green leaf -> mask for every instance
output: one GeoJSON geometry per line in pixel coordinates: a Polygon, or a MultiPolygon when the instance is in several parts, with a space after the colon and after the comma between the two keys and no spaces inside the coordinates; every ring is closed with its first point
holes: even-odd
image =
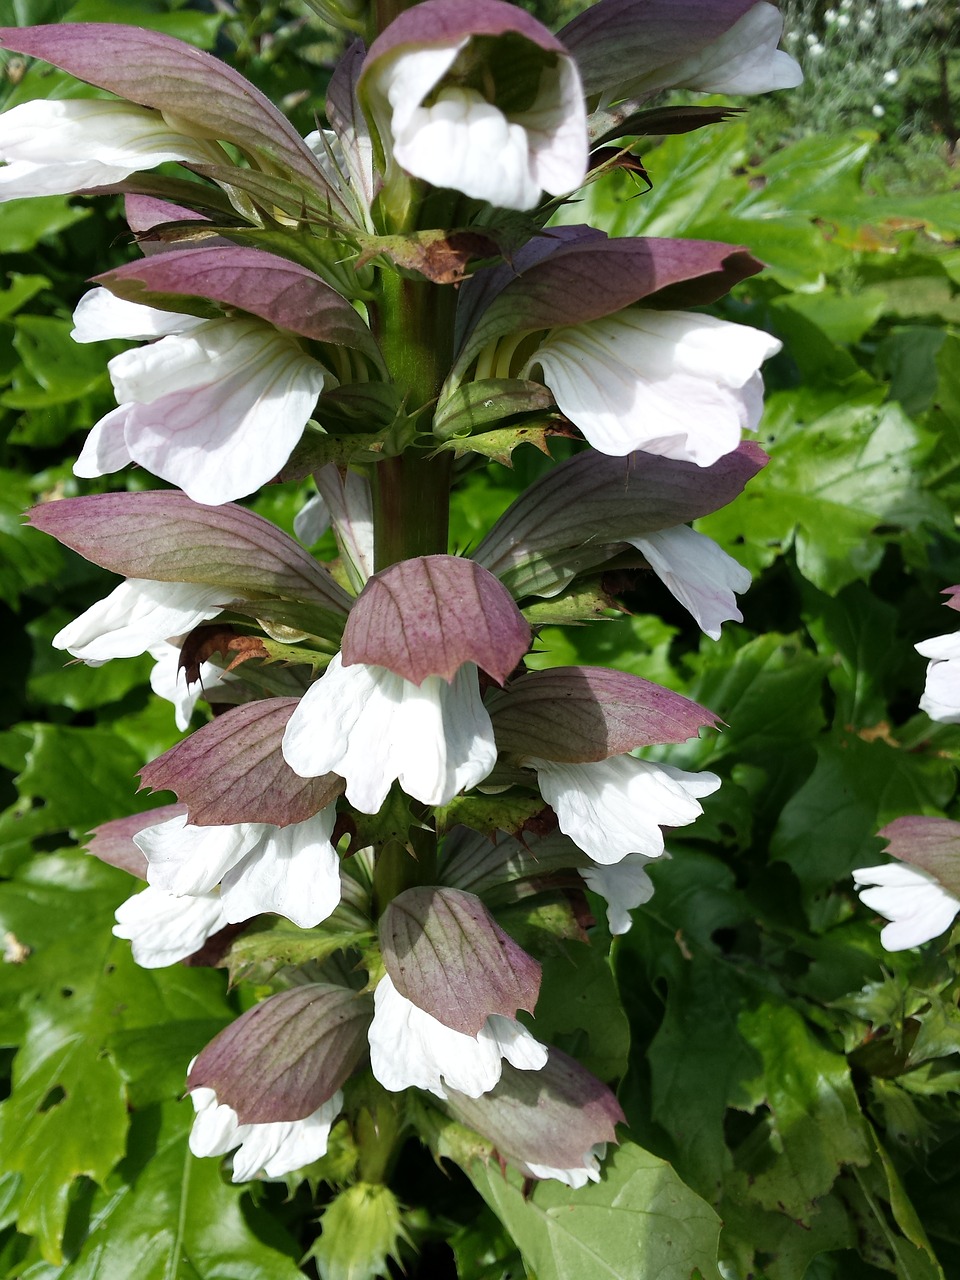
{"type": "Polygon", "coordinates": [[[538,1039],[562,1049],[601,1080],[614,1080],[625,1073],[630,1043],[630,1030],[607,958],[599,947],[568,940],[559,952],[543,959],[540,993],[533,1018],[521,1017],[538,1039]]]}
{"type": "Polygon", "coordinates": [[[618,1147],[604,1163],[601,1181],[576,1191],[554,1181],[539,1182],[526,1199],[521,1192],[521,1177],[512,1171],[505,1173],[475,1160],[465,1169],[475,1187],[505,1225],[537,1280],[685,1280],[720,1280],[716,1260],[720,1222],[709,1205],[683,1184],[670,1165],[631,1142],[618,1147]]]}
{"type": "Polygon", "coordinates": [[[38,275],[27,275],[11,272],[7,277],[10,281],[9,286],[0,292],[0,320],[5,320],[14,314],[44,288],[49,287],[50,282],[46,277],[38,275]]]}
{"type": "Polygon", "coordinates": [[[92,208],[72,205],[68,196],[48,196],[27,200],[18,200],[0,206],[0,242],[4,247],[4,252],[10,254],[30,252],[42,241],[57,235],[71,226],[89,217],[94,212],[92,208]]]}
{"type": "Polygon", "coordinates": [[[398,1201],[387,1186],[358,1182],[341,1193],[325,1210],[321,1218],[322,1234],[306,1256],[317,1259],[323,1280],[373,1280],[377,1277],[388,1276],[388,1258],[398,1258],[398,1242],[405,1236],[398,1201]]]}
{"type": "Polygon", "coordinates": [[[874,391],[840,404],[844,398],[833,391],[825,395],[807,389],[771,395],[762,432],[772,461],[735,503],[696,524],[698,529],[721,542],[752,570],[760,570],[793,545],[802,575],[830,596],[852,581],[868,578],[883,558],[885,542],[925,521],[943,529],[949,526],[944,508],[921,488],[917,472],[933,441],[894,405],[879,405],[874,391]]]}
{"type": "Polygon", "coordinates": [[[0,469],[0,598],[13,606],[17,606],[21,594],[28,589],[54,580],[60,572],[64,558],[61,548],[53,541],[23,523],[23,512],[33,503],[35,496],[33,487],[29,480],[11,470],[0,469]]]}
{"type": "Polygon", "coordinates": [[[928,482],[943,499],[955,507],[960,503],[960,335],[949,334],[939,351],[936,363],[938,379],[933,406],[924,424],[937,435],[937,443],[928,463],[928,482]]]}
{"type": "Polygon", "coordinates": [[[862,584],[855,583],[843,589],[833,600],[806,583],[803,588],[804,613],[808,628],[822,657],[831,663],[828,680],[837,698],[836,721],[857,729],[878,724],[887,715],[887,687],[890,676],[902,665],[907,647],[895,639],[897,614],[895,609],[881,601],[862,584]]]}
{"type": "Polygon", "coordinates": [[[808,905],[838,880],[846,880],[853,868],[875,865],[882,851],[875,833],[885,822],[906,813],[937,813],[946,805],[955,787],[954,771],[947,761],[911,753],[878,740],[870,742],[854,737],[820,745],[815,771],[785,806],[771,840],[771,856],[787,863],[800,879],[808,905]]]}
{"type": "Polygon", "coordinates": [[[512,452],[522,444],[529,443],[549,457],[550,453],[547,442],[551,433],[551,421],[538,421],[512,427],[500,428],[473,435],[453,437],[439,445],[437,451],[445,450],[452,451],[455,458],[459,459],[469,454],[475,454],[485,457],[509,467],[513,467],[512,452]]]}
{"type": "Polygon", "coordinates": [[[77,712],[101,706],[122,698],[133,689],[147,684],[154,661],[147,655],[138,658],[109,661],[98,667],[91,667],[72,659],[68,653],[53,648],[50,642],[55,634],[76,615],[57,607],[29,624],[24,628],[34,643],[34,658],[27,686],[28,695],[34,703],[65,706],[77,712]]]}
{"type": "Polygon", "coordinates": [[[737,1151],[741,1195],[769,1209],[802,1219],[816,1211],[816,1202],[831,1189],[843,1165],[867,1165],[871,1158],[869,1133],[854,1090],[845,1058],[822,1047],[811,1033],[800,1014],[790,1006],[765,1002],[755,1009],[742,1012],[738,1020],[742,1035],[763,1059],[763,1070],[755,1080],[744,1085],[744,1109],[755,1113],[762,1104],[766,1110],[758,1125],[737,1151]]]}
{"type": "Polygon", "coordinates": [[[132,1267],[140,1280],[303,1280],[295,1261],[297,1246],[275,1222],[244,1204],[244,1189],[224,1182],[217,1159],[197,1159],[189,1153],[186,1140],[194,1113],[188,1103],[171,1103],[143,1111],[133,1116],[127,1157],[117,1171],[121,1183],[109,1192],[97,1193],[91,1206],[91,1230],[78,1255],[62,1273],[64,1280],[130,1280],[132,1267]],[[280,1247],[265,1243],[258,1231],[280,1247]]]}
{"type": "Polygon", "coordinates": [[[517,833],[526,821],[542,811],[545,804],[540,796],[519,793],[493,796],[467,795],[456,796],[451,803],[436,810],[437,830],[438,835],[443,835],[457,825],[461,824],[492,838],[496,832],[517,833]]]}
{"type": "Polygon", "coordinates": [[[28,383],[3,395],[1,403],[13,408],[36,408],[71,402],[94,390],[107,390],[109,385],[106,367],[107,354],[99,344],[84,345],[74,342],[70,336],[74,322],[47,315],[20,315],[15,322],[16,331],[13,344],[33,385],[28,383]]]}

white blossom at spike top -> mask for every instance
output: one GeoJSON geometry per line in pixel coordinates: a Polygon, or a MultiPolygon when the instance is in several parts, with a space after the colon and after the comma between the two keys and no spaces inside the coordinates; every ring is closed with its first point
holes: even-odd
{"type": "Polygon", "coordinates": [[[475,1098],[494,1088],[500,1078],[504,1059],[520,1070],[539,1070],[547,1063],[548,1051],[515,1019],[493,1013],[475,1037],[450,1028],[399,993],[388,975],[383,975],[374,992],[375,1016],[368,1032],[372,1073],[383,1086],[393,1092],[417,1086],[445,1099],[445,1087],[475,1098]]]}
{"type": "Polygon", "coordinates": [[[408,794],[426,804],[446,804],[461,790],[478,784],[492,769],[498,756],[492,725],[479,691],[478,667],[501,683],[526,651],[531,633],[510,595],[494,576],[471,561],[441,555],[405,560],[372,577],[352,608],[344,633],[342,650],[301,700],[285,731],[282,750],[288,765],[303,778],[334,772],[345,779],[347,800],[363,812],[378,812],[394,779],[408,794]]]}
{"type": "Polygon", "coordinates": [[[529,359],[519,376],[541,376],[560,408],[599,452],[620,457],[636,450],[708,466],[737,447],[743,431],[757,428],[764,404],[760,364],[781,349],[780,341],[762,331],[696,313],[648,310],[636,306],[604,318],[552,330],[529,359]]]}
{"type": "Polygon", "coordinates": [[[372,115],[380,122],[382,147],[405,171],[438,187],[452,189],[503,208],[521,210],[535,208],[543,190],[556,196],[581,186],[587,170],[587,138],[585,105],[577,67],[560,42],[533,18],[501,0],[476,0],[468,6],[455,0],[428,0],[401,14],[372,45],[366,60],[360,91],[370,98],[372,115]]]}
{"type": "Polygon", "coordinates": [[[75,340],[86,342],[115,337],[159,338],[145,347],[124,352],[107,363],[119,406],[93,426],[74,469],[77,476],[92,477],[109,474],[134,461],[182,490],[195,501],[215,506],[251,492],[275,477],[299,439],[330,374],[293,337],[254,317],[202,321],[119,300],[101,289],[82,298],[75,317],[75,340]]]}
{"type": "Polygon", "coordinates": [[[0,161],[6,162],[0,169],[0,200],[68,193],[119,182],[133,173],[171,161],[198,164],[216,164],[224,159],[222,150],[212,143],[187,136],[181,121],[172,127],[160,112],[124,102],[70,99],[26,102],[0,114],[0,161]]]}

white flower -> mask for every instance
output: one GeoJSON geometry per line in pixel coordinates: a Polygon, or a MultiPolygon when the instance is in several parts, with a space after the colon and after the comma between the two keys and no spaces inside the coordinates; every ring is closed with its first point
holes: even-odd
{"type": "Polygon", "coordinates": [[[300,1120],[268,1123],[239,1124],[236,1112],[225,1104],[218,1104],[215,1090],[199,1086],[190,1092],[196,1113],[189,1140],[190,1151],[197,1157],[221,1156],[239,1145],[233,1159],[232,1182],[251,1180],[261,1171],[269,1177],[278,1178],[321,1158],[326,1153],[330,1130],[343,1105],[343,1095],[340,1089],[310,1116],[300,1120]]]}
{"type": "Polygon", "coordinates": [[[882,78],[885,85],[892,86],[897,84],[899,80],[899,73],[896,69],[892,68],[886,71],[885,71],[882,78]]]}
{"type": "Polygon", "coordinates": [[[526,1167],[534,1177],[541,1179],[552,1179],[560,1181],[574,1190],[580,1189],[590,1181],[600,1182],[600,1162],[605,1158],[607,1143],[597,1143],[592,1146],[590,1150],[584,1153],[582,1165],[566,1169],[538,1165],[528,1161],[524,1162],[526,1167]]]}
{"type": "Polygon", "coordinates": [[[333,803],[306,821],[281,827],[265,823],[199,826],[188,824],[185,814],[136,833],[134,841],[148,859],[148,883],[176,896],[207,894],[220,882],[223,909],[227,922],[241,922],[263,912],[275,912],[308,929],[333,913],[340,900],[340,862],[330,839],[337,818],[333,803]]]}
{"type": "Polygon", "coordinates": [[[134,961],[143,968],[156,968],[169,966],[192,955],[201,948],[208,938],[228,924],[218,893],[214,892],[195,896],[177,896],[155,887],[149,886],[121,904],[115,912],[116,923],[112,931],[116,937],[131,940],[134,961]]]}
{"type": "Polygon", "coordinates": [[[798,86],[804,79],[799,64],[787,53],[777,48],[783,28],[783,17],[773,4],[761,2],[756,4],[719,38],[699,51],[618,87],[618,96],[632,96],[669,87],[725,94],[754,94],[798,86]]]}
{"type": "Polygon", "coordinates": [[[916,645],[917,652],[931,660],[927,667],[925,687],[919,706],[933,720],[946,723],[960,723],[960,632],[930,638],[916,645]]]}
{"type": "Polygon", "coordinates": [[[737,606],[734,593],[747,590],[752,580],[749,572],[708,537],[683,524],[627,540],[643,554],[653,570],[679,602],[690,612],[704,632],[714,640],[719,640],[723,621],[742,621],[742,614],[737,606]]]}
{"type": "Polygon", "coordinates": [[[939,936],[949,927],[960,908],[960,901],[951,894],[929,873],[912,865],[897,862],[853,871],[854,882],[864,905],[891,921],[881,930],[880,941],[887,950],[896,951],[914,947],[939,936]]]}
{"type": "Polygon", "coordinates": [[[208,694],[230,683],[235,677],[212,662],[202,662],[199,667],[197,681],[188,685],[186,670],[180,664],[180,643],[163,642],[151,646],[147,650],[156,661],[149,678],[150,686],[158,696],[172,703],[175,709],[175,721],[177,728],[182,731],[188,728],[196,704],[202,694],[208,694]]]}
{"type": "Polygon", "coordinates": [[[543,67],[538,86],[528,105],[507,108],[497,104],[492,73],[488,98],[476,88],[441,83],[471,39],[467,37],[459,41],[385,56],[375,73],[378,92],[388,104],[393,153],[399,165],[409,173],[442,188],[451,188],[503,208],[525,210],[537,205],[542,189],[557,196],[582,185],[587,168],[587,140],[585,107],[578,71],[569,56],[555,56],[554,67],[543,67]]]}
{"type": "Polygon", "coordinates": [[[662,826],[676,827],[690,824],[703,812],[697,798],[711,794],[720,786],[720,779],[710,772],[690,773],[671,766],[639,760],[628,754],[597,762],[571,764],[530,757],[523,762],[537,770],[540,792],[555,812],[561,830],[599,864],[617,863],[631,853],[639,853],[650,859],[663,854],[662,826]]]}
{"type": "Polygon", "coordinates": [[[77,618],[59,631],[52,641],[54,647],[64,649],[92,666],[113,658],[138,656],[171,637],[185,634],[201,623],[217,615],[230,601],[229,589],[205,584],[166,582],[128,578],[108,596],[93,605],[77,618]]]}
{"type": "Polygon", "coordinates": [[[272,479],[288,459],[330,374],[306,353],[295,338],[256,318],[228,318],[198,322],[195,317],[175,317],[175,328],[169,314],[102,295],[92,303],[88,294],[79,306],[75,323],[83,341],[164,333],[157,341],[114,357],[107,363],[119,406],[94,425],[73,470],[78,476],[93,477],[114,472],[132,461],[182,489],[194,501],[215,505],[244,496],[272,479]]]}
{"type": "Polygon", "coordinates": [[[0,116],[0,161],[7,162],[0,169],[0,200],[69,193],[119,182],[134,172],[151,169],[165,162],[176,161],[192,164],[214,164],[223,162],[223,151],[215,144],[185,136],[181,129],[170,127],[161,113],[129,103],[103,100],[39,99],[17,105],[0,116]]]}
{"type": "Polygon", "coordinates": [[[321,679],[308,689],[291,717],[284,734],[282,748],[287,763],[299,776],[308,777],[334,772],[345,778],[348,802],[367,814],[380,811],[393,780],[398,780],[404,791],[427,805],[446,805],[460,790],[474,786],[491,772],[498,756],[491,722],[481,699],[476,665],[465,662],[449,684],[440,676],[429,676],[419,686],[382,667],[360,663],[344,666],[340,654],[335,655],[321,679]]]}
{"type": "Polygon", "coordinates": [[[601,319],[550,331],[518,376],[526,378],[538,366],[561,411],[582,431],[587,440],[603,453],[620,456],[638,450],[708,466],[738,446],[742,430],[754,430],[761,416],[763,389],[759,368],[763,361],[780,350],[780,342],[761,331],[700,314],[632,308],[601,319]]]}
{"type": "Polygon", "coordinates": [[[580,868],[580,874],[589,888],[607,900],[607,920],[611,935],[622,935],[629,931],[633,923],[629,912],[650,900],[654,892],[654,886],[645,868],[652,859],[638,853],[630,853],[615,864],[580,868]]]}
{"type": "Polygon", "coordinates": [[[877,103],[871,107],[871,112],[874,117],[879,119],[884,117],[886,113],[885,109],[881,104],[877,103]]]}
{"type": "Polygon", "coordinates": [[[319,540],[330,526],[330,513],[322,496],[318,493],[310,497],[294,518],[293,526],[296,537],[306,546],[311,546],[319,540]]]}
{"type": "Polygon", "coordinates": [[[398,993],[389,975],[382,976],[374,992],[375,1014],[369,1030],[371,1068],[376,1079],[387,1089],[398,1092],[410,1086],[425,1089],[445,1099],[445,1086],[470,1097],[478,1097],[494,1088],[500,1079],[504,1058],[519,1070],[540,1070],[548,1060],[548,1050],[514,1019],[492,1014],[476,1037],[451,1029],[398,993]]]}
{"type": "Polygon", "coordinates": [[[825,52],[825,45],[818,40],[814,40],[809,47],[809,52],[813,57],[818,57],[825,52]]]}

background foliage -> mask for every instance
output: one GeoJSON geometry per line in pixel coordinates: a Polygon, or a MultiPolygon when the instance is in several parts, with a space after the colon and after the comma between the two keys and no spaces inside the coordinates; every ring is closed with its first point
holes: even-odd
{"type": "MultiPolygon", "coordinates": [[[[768,404],[760,439],[773,461],[736,504],[699,524],[755,573],[742,626],[727,626],[719,644],[704,638],[652,575],[609,583],[633,610],[626,622],[541,632],[541,664],[603,661],[677,688],[718,711],[728,728],[660,754],[683,767],[715,769],[725,781],[698,824],[670,839],[671,859],[652,868],[657,892],[627,935],[608,946],[599,902],[592,946],[562,941],[546,971],[536,1030],[620,1086],[631,1139],[612,1156],[602,1183],[577,1193],[547,1182],[525,1197],[517,1179],[473,1163],[473,1188],[450,1159],[436,1164],[411,1140],[386,1187],[351,1181],[357,1153],[342,1129],[309,1177],[237,1188],[185,1150],[191,1108],[179,1103],[186,1061],[240,1010],[222,971],[186,967],[144,972],[110,933],[113,909],[130,891],[127,877],[86,857],[77,846],[91,825],[133,811],[136,770],[178,738],[170,706],[150,698],[145,660],[67,667],[48,642],[57,629],[114,585],[108,576],[21,524],[21,510],[39,499],[81,491],[69,468],[86,429],[113,405],[102,348],[72,344],[70,315],[88,275],[127,259],[124,224],[110,204],[63,196],[0,206],[0,596],[5,642],[0,830],[0,1044],[0,1276],[22,1278],[283,1280],[303,1274],[337,1280],[385,1274],[399,1257],[410,1275],[464,1277],[815,1280],[960,1276],[959,961],[947,939],[910,953],[883,953],[877,925],[852,894],[850,869],[880,860],[876,828],[903,813],[960,814],[955,798],[960,731],[916,712],[925,666],[911,645],[951,627],[937,592],[960,579],[960,206],[935,115],[912,108],[931,69],[918,13],[908,90],[882,90],[928,139],[931,162],[909,188],[889,175],[909,158],[887,116],[819,130],[809,97],[783,98],[709,131],[664,140],[643,154],[654,187],[616,176],[564,214],[616,233],[694,236],[743,243],[770,265],[723,306],[726,315],[776,332],[785,351],[767,367],[768,404]]],[[[298,4],[218,5],[209,13],[169,0],[13,0],[15,21],[137,20],[231,57],[308,129],[319,111],[337,41],[298,4]]],[[[456,545],[469,546],[542,464],[532,449],[464,478],[455,516],[456,545]]],[[[2,104],[79,91],[59,73],[7,61],[2,104]]],[[[442,1157],[469,1153],[470,1135],[428,1110],[415,1118],[442,1157]]],[[[288,530],[306,492],[275,485],[256,505],[288,530]]],[[[809,31],[828,45],[836,19],[807,5],[809,31]]],[[[517,936],[537,921],[503,915],[517,936]]]]}

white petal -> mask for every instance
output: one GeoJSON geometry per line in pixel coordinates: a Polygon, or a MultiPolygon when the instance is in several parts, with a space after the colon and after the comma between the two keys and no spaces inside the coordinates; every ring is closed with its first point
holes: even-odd
{"type": "MultiPolygon", "coordinates": [[[[724,94],[756,94],[778,89],[797,87],[803,81],[803,73],[798,63],[787,53],[776,48],[782,33],[783,19],[778,9],[770,3],[757,3],[719,39],[705,49],[669,69],[670,86],[724,94]]],[[[660,84],[667,83],[660,74],[660,84]]]]}
{"type": "Polygon", "coordinates": [[[651,859],[664,853],[661,826],[675,827],[690,824],[703,811],[697,799],[718,789],[721,780],[711,773],[689,773],[668,765],[642,761],[626,754],[598,762],[570,764],[531,758],[524,762],[537,769],[540,792],[556,813],[560,829],[594,860],[602,864],[617,863],[631,853],[640,853],[651,859]]]}
{"type": "Polygon", "coordinates": [[[750,573],[711,539],[684,525],[627,540],[643,554],[653,570],[674,596],[693,616],[703,631],[714,640],[719,640],[722,623],[727,620],[742,621],[742,614],[737,606],[734,593],[747,590],[752,580],[750,573]]]}
{"type": "Polygon", "coordinates": [[[232,682],[236,677],[211,662],[200,663],[197,682],[188,685],[185,668],[180,667],[180,643],[163,643],[150,646],[149,651],[157,661],[150,674],[150,686],[156,694],[174,705],[176,727],[182,731],[188,728],[196,704],[202,694],[207,694],[232,682]]]}
{"type": "Polygon", "coordinates": [[[582,1188],[589,1181],[600,1182],[600,1163],[606,1152],[607,1143],[597,1143],[588,1152],[584,1153],[582,1166],[566,1169],[538,1165],[528,1161],[524,1162],[527,1168],[534,1177],[541,1179],[552,1179],[560,1181],[575,1190],[582,1188]]]}
{"type": "Polygon", "coordinates": [[[355,588],[359,591],[375,570],[374,549],[374,524],[372,498],[370,483],[366,478],[351,470],[342,473],[334,464],[328,464],[315,473],[315,480],[329,513],[344,565],[355,588]]]}
{"type": "Polygon", "coordinates": [[[467,38],[458,42],[433,45],[429,48],[420,48],[402,52],[392,58],[376,73],[379,89],[392,109],[391,129],[394,137],[405,132],[413,115],[427,96],[452,65],[461,49],[467,44],[467,38]]]}
{"type": "Polygon", "coordinates": [[[852,874],[863,905],[892,921],[881,930],[880,941],[887,950],[896,951],[914,947],[939,936],[951,925],[960,907],[960,901],[951,894],[931,875],[918,867],[898,862],[873,867],[857,869],[852,874]]]}
{"type": "Polygon", "coordinates": [[[112,658],[138,656],[169,637],[186,633],[202,622],[217,615],[229,602],[224,588],[200,584],[128,579],[105,598],[95,604],[57,633],[51,644],[83,660],[101,662],[112,658]]]}
{"type": "Polygon", "coordinates": [[[0,169],[0,200],[50,194],[63,194],[120,181],[136,171],[152,168],[164,162],[216,163],[223,155],[215,145],[188,137],[169,126],[160,113],[125,102],[65,99],[37,100],[19,105],[0,115],[0,159],[9,162],[0,169]]]}
{"type": "Polygon", "coordinates": [[[215,1091],[208,1088],[196,1088],[189,1093],[196,1113],[189,1139],[189,1150],[197,1157],[223,1156],[237,1144],[250,1126],[239,1126],[236,1113],[227,1104],[217,1104],[215,1091]]]}
{"type": "Polygon", "coordinates": [[[442,1098],[446,1096],[444,1086],[477,1098],[495,1087],[501,1076],[503,1056],[520,1069],[540,1069],[547,1061],[547,1050],[514,1020],[493,1015],[476,1038],[451,1029],[419,1008],[396,991],[388,974],[378,984],[374,994],[375,1014],[369,1032],[371,1068],[375,1077],[387,1089],[398,1092],[408,1087],[423,1088],[442,1098]]]}
{"type": "Polygon", "coordinates": [[[632,926],[631,910],[649,901],[654,892],[654,886],[645,868],[650,859],[636,853],[630,853],[616,864],[605,866],[597,865],[580,869],[580,873],[587,886],[607,900],[607,921],[612,935],[621,935],[629,931],[632,926]]]}
{"type": "Polygon", "coordinates": [[[202,318],[158,309],[119,298],[103,287],[96,287],[83,295],[74,312],[74,327],[70,336],[77,343],[87,343],[108,339],[150,339],[188,331],[206,323],[202,318]]]}
{"type": "Polygon", "coordinates": [[[319,1159],[326,1153],[330,1130],[343,1105],[343,1094],[339,1090],[312,1115],[300,1120],[242,1126],[242,1142],[234,1157],[232,1181],[238,1182],[249,1180],[262,1170],[269,1177],[280,1177],[319,1159]]]}
{"type": "Polygon", "coordinates": [[[126,424],[131,405],[122,405],[111,411],[98,421],[90,431],[72,471],[79,477],[93,478],[120,470],[132,460],[126,444],[126,424]]]}
{"type": "Polygon", "coordinates": [[[227,924],[219,896],[215,893],[189,897],[178,897],[154,887],[148,887],[119,905],[115,914],[116,923],[112,931],[115,936],[131,940],[134,961],[143,968],[165,967],[188,957],[200,949],[208,938],[227,924]]]}
{"type": "Polygon", "coordinates": [[[186,815],[181,815],[144,829],[134,836],[134,841],[148,859],[148,883],[177,895],[197,895],[208,892],[257,845],[262,837],[264,824],[245,824],[198,826],[188,824],[186,815]]]}
{"type": "Polygon", "coordinates": [[[225,915],[230,922],[239,922],[264,912],[278,913],[303,928],[313,927],[328,917],[341,902],[340,860],[330,841],[336,819],[336,805],[330,805],[310,819],[281,828],[265,824],[261,840],[240,862],[224,875],[221,889],[225,915]]]}
{"type": "Polygon", "coordinates": [[[538,366],[560,409],[602,453],[621,456],[638,449],[707,466],[738,446],[742,430],[755,428],[759,418],[759,365],[780,349],[781,343],[762,331],[694,313],[649,311],[635,307],[583,325],[552,330],[519,375],[525,378],[538,366]]]}
{"type": "Polygon", "coordinates": [[[294,519],[294,534],[305,546],[310,546],[317,542],[330,526],[330,513],[322,496],[318,493],[307,500],[294,519]]]}
{"type": "Polygon", "coordinates": [[[916,651],[923,656],[939,661],[948,661],[960,658],[960,632],[954,632],[928,639],[915,645],[916,651]]]}
{"type": "Polygon", "coordinates": [[[383,668],[360,663],[345,667],[339,654],[333,658],[322,678],[307,691],[288,723],[283,740],[283,755],[293,770],[305,778],[334,771],[347,780],[347,800],[363,812],[376,813],[380,808],[394,779],[411,795],[429,805],[447,804],[459,790],[475,785],[492,770],[497,754],[490,719],[481,701],[476,666],[468,663],[461,668],[450,685],[438,677],[428,677],[419,687],[383,668]]]}
{"type": "Polygon", "coordinates": [[[398,162],[409,172],[439,187],[448,187],[503,208],[523,210],[535,207],[542,189],[532,174],[529,142],[525,129],[510,121],[475,90],[452,88],[441,91],[430,107],[416,109],[403,133],[395,133],[395,152],[398,162]]]}
{"type": "Polygon", "coordinates": [[[196,502],[219,504],[247,494],[271,480],[286,461],[299,438],[328,376],[322,365],[305,354],[296,342],[261,321],[224,320],[207,322],[189,334],[168,336],[146,347],[119,355],[108,363],[118,399],[129,405],[124,438],[131,458],[157,475],[177,485],[196,502]]]}

